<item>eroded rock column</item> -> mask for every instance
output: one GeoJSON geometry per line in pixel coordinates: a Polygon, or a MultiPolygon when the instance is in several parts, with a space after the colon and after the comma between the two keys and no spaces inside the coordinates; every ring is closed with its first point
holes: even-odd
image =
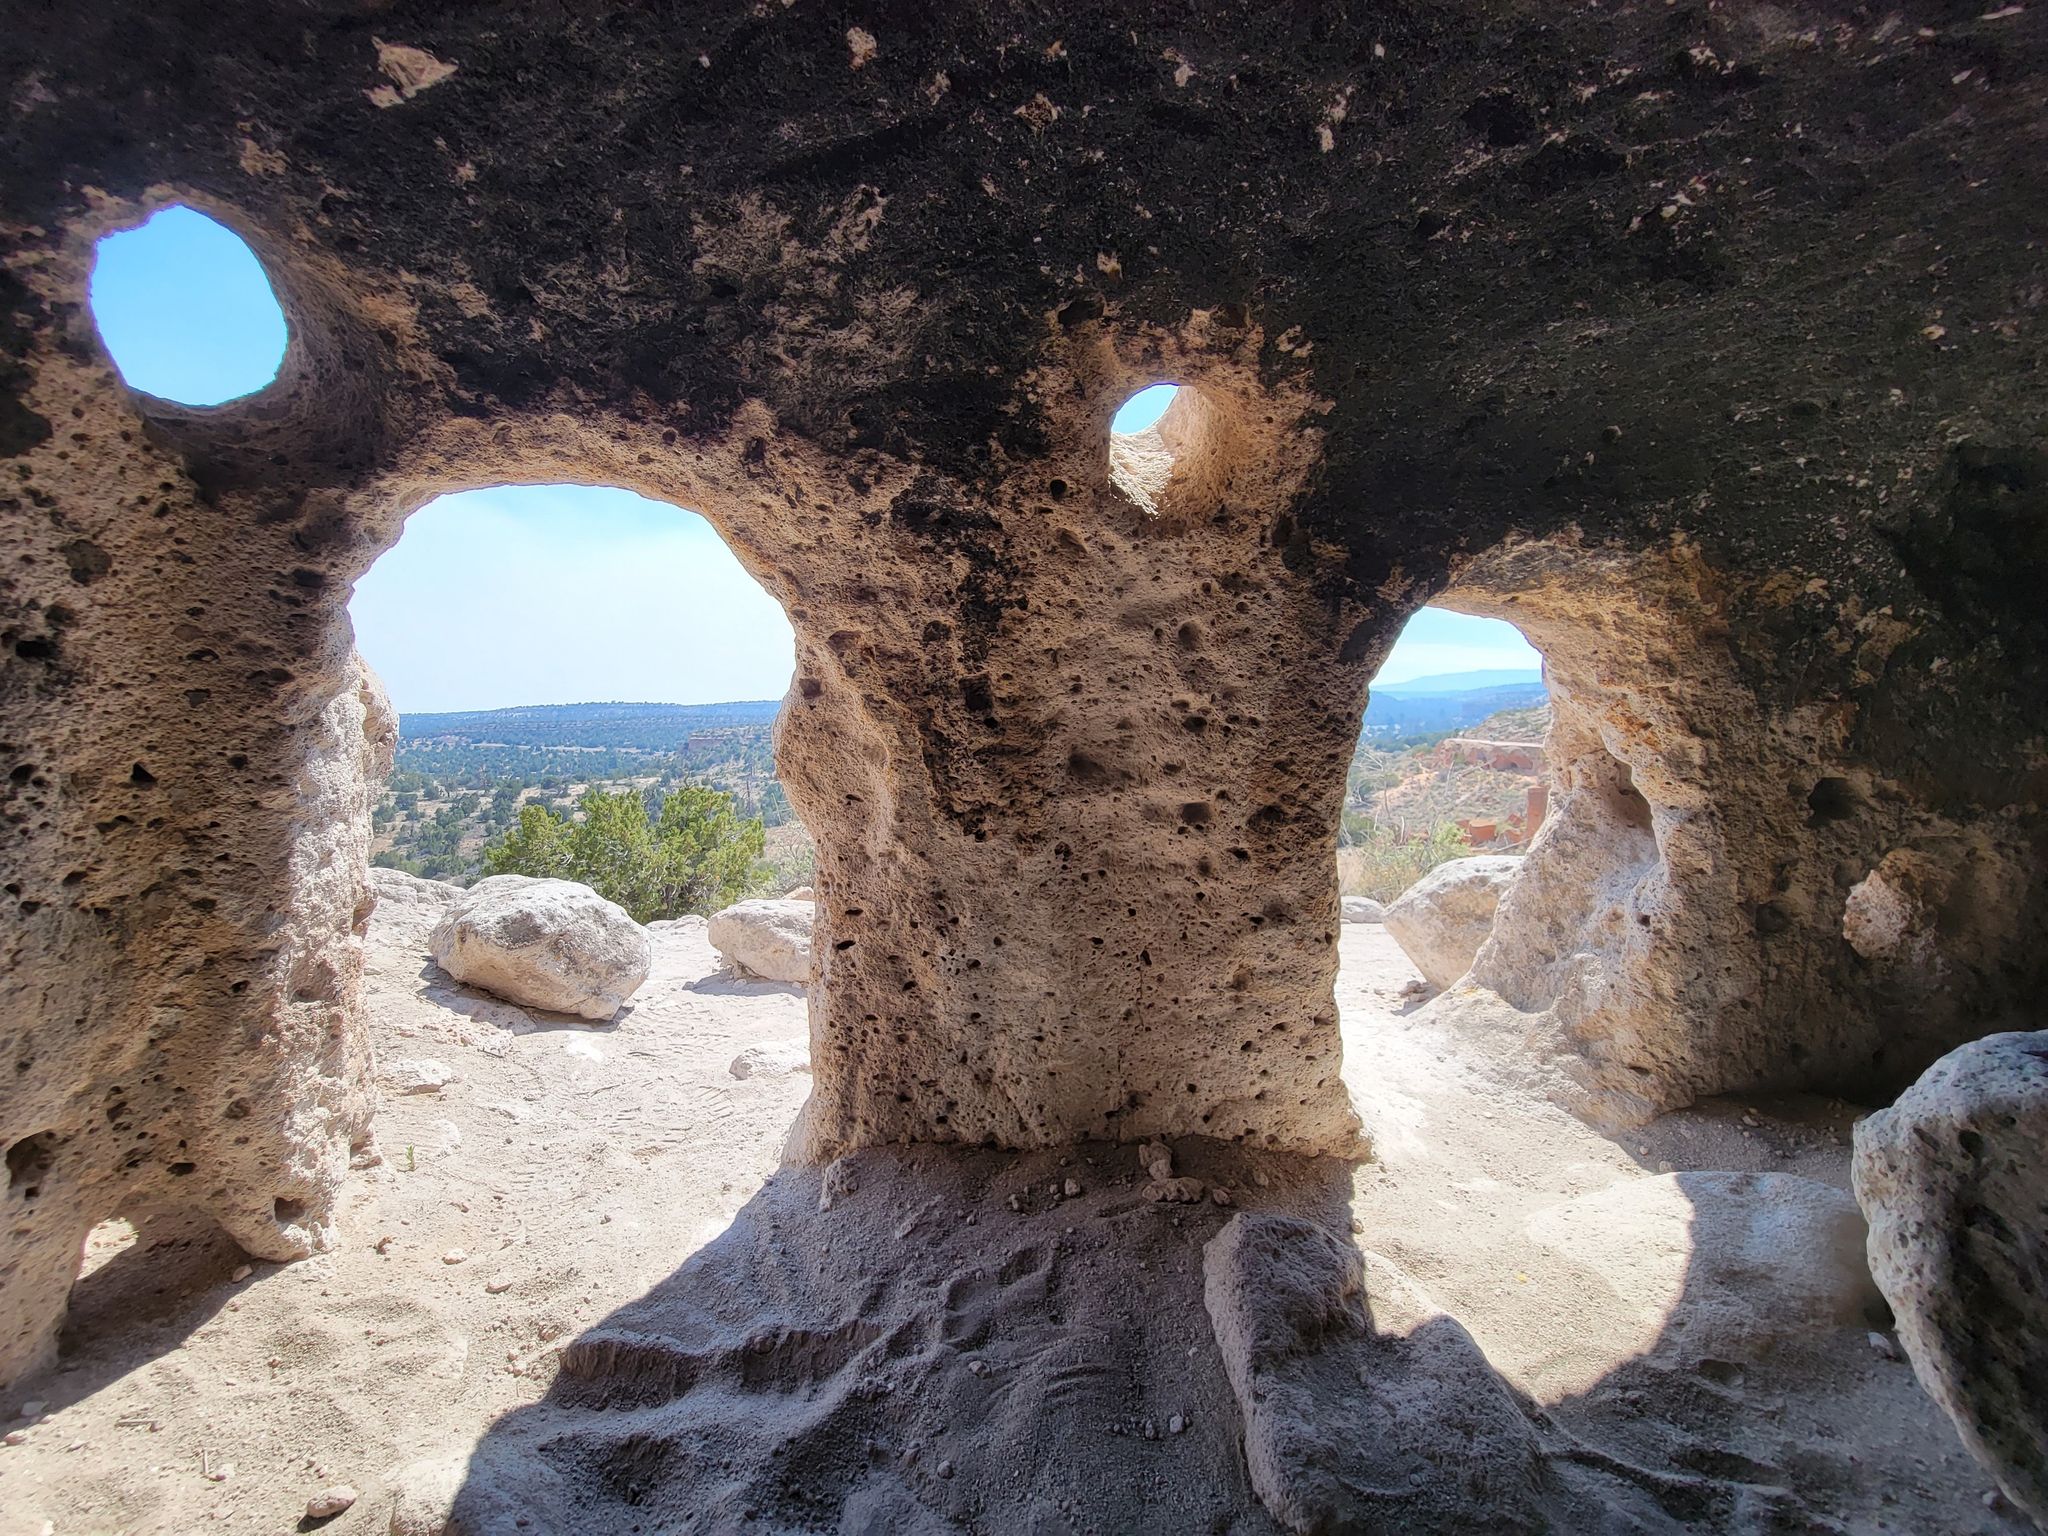
{"type": "Polygon", "coordinates": [[[1357,1126],[1341,1083],[1333,990],[1338,922],[1332,843],[1367,661],[1311,576],[1314,563],[1287,510],[1318,445],[1306,402],[1275,396],[1246,365],[1256,340],[1200,316],[1167,375],[1191,380],[1156,437],[1172,458],[1150,512],[1109,481],[1107,418],[1142,378],[1107,353],[1075,362],[1076,378],[1045,381],[1060,436],[1042,463],[1010,466],[999,485],[969,492],[924,475],[901,486],[862,534],[863,558],[798,585],[799,660],[778,743],[781,773],[820,850],[811,1152],[913,1138],[1029,1146],[1093,1137],[1207,1134],[1314,1153],[1352,1150],[1357,1126]]]}
{"type": "Polygon", "coordinates": [[[379,687],[354,658],[326,571],[341,528],[310,482],[335,471],[332,448],[368,425],[315,376],[334,361],[305,311],[296,315],[309,342],[261,400],[205,413],[132,397],[103,358],[81,302],[93,231],[16,243],[10,298],[23,356],[5,442],[12,458],[3,500],[13,543],[1,623],[0,738],[6,757],[6,919],[0,965],[0,1032],[7,1064],[0,1123],[8,1170],[0,1251],[0,1382],[48,1358],[89,1229],[112,1216],[172,1205],[206,1212],[254,1256],[288,1260],[333,1242],[332,1206],[353,1150],[369,1140],[368,1054],[357,1011],[371,779],[388,767],[396,723],[379,687]]]}
{"type": "MultiPolygon", "coordinates": [[[[1833,1092],[1886,1097],[1905,1074],[2006,1005],[2005,980],[1987,957],[2010,949],[2036,876],[2014,825],[1985,815],[1970,830],[1916,802],[1911,788],[1858,754],[1852,704],[1757,686],[1773,658],[1756,628],[1735,619],[1740,596],[1691,547],[1621,553],[1560,541],[1509,541],[1466,566],[1446,601],[1516,622],[1544,652],[1553,707],[1550,818],[1500,902],[1491,938],[1443,1010],[1503,1065],[1602,1125],[1632,1125],[1710,1094],[1826,1086],[1833,1092]]],[[[1842,631],[1836,651],[1879,670],[1900,629],[1880,615],[1842,631]]]]}

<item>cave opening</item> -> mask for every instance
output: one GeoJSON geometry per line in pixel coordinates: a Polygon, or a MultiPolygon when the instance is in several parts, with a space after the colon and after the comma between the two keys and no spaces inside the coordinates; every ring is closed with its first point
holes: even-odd
{"type": "Polygon", "coordinates": [[[285,316],[261,260],[240,235],[214,218],[180,203],[158,210],[142,223],[104,235],[97,244],[88,301],[105,348],[131,389],[185,406],[213,407],[257,394],[275,381],[291,340],[285,316]]]}
{"type": "MultiPolygon", "coordinates": [[[[400,537],[356,584],[350,607],[359,652],[389,690],[400,721],[396,766],[373,810],[372,863],[429,879],[467,884],[487,873],[567,874],[622,904],[641,922],[677,919],[714,889],[729,899],[808,885],[816,853],[776,776],[771,734],[794,668],[794,634],[780,604],[750,575],[716,528],[699,514],[615,486],[499,485],[441,495],[411,514],[400,537]],[[684,789],[725,794],[737,818],[760,821],[764,841],[744,886],[641,869],[636,850],[644,841],[630,801],[637,797],[657,835],[665,807],[684,789]],[[623,843],[575,850],[581,825],[624,811],[623,843]]],[[[711,836],[698,815],[691,836],[711,836]]]]}
{"type": "Polygon", "coordinates": [[[1191,457],[1204,449],[1212,432],[1211,413],[1199,390],[1173,382],[1156,382],[1137,390],[1120,405],[1111,421],[1109,436],[1109,476],[1112,486],[1147,515],[1158,516],[1176,479],[1183,475],[1191,457]]]}

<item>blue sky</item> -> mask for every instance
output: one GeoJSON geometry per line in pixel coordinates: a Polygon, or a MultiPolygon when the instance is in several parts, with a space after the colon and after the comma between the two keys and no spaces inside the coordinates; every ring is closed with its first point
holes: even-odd
{"type": "MultiPolygon", "coordinates": [[[[749,577],[704,518],[618,489],[556,485],[490,488],[440,497],[413,515],[399,541],[358,584],[351,607],[359,644],[401,711],[418,712],[611,699],[695,703],[780,697],[793,666],[793,635],[777,604],[749,577]]],[[[285,352],[286,327],[259,262],[233,232],[186,208],[173,208],[101,243],[91,289],[93,311],[109,350],[130,386],[191,405],[218,404],[264,387],[285,352]]],[[[1426,607],[1411,620],[1375,681],[1390,683],[1446,672],[1540,666],[1538,654],[1507,624],[1426,607]]],[[[1128,401],[1113,425],[1120,431],[1140,431],[1164,411],[1172,393],[1156,386],[1128,401]]]]}

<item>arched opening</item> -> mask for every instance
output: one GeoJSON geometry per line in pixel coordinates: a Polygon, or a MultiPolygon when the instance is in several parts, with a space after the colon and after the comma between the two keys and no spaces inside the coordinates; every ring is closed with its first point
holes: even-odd
{"type": "Polygon", "coordinates": [[[1541,826],[1547,803],[1543,742],[1550,728],[1550,706],[1540,655],[1512,624],[1430,605],[1410,617],[1370,686],[1369,700],[1348,777],[1338,844],[1341,894],[1384,905],[1447,858],[1475,852],[1522,852],[1541,826]]]}
{"type": "Polygon", "coordinates": [[[773,729],[793,665],[793,633],[779,605],[743,568],[714,528],[698,515],[607,486],[503,486],[443,496],[412,514],[400,539],[357,584],[351,607],[360,652],[388,689],[400,721],[394,770],[372,812],[374,863],[425,878],[467,884],[489,873],[585,875],[592,886],[643,921],[664,921],[752,895],[774,896],[809,883],[815,851],[774,776],[773,729]],[[665,813],[706,873],[656,876],[639,863],[659,856],[665,813]],[[626,845],[567,853],[556,843],[588,844],[590,817],[624,814],[626,845]],[[684,790],[724,796],[741,828],[718,830],[724,810],[684,790]],[[760,850],[743,860],[734,839],[751,847],[758,821],[760,850]]]}
{"type": "MultiPolygon", "coordinates": [[[[706,914],[807,883],[814,850],[775,776],[774,728],[793,669],[793,634],[787,617],[703,516],[611,486],[498,486],[440,496],[412,512],[397,540],[357,582],[349,611],[357,652],[340,693],[310,726],[317,743],[293,783],[299,832],[291,874],[337,905],[336,942],[280,955],[285,1010],[322,1030],[358,987],[368,1000],[337,1100],[376,1102],[375,1142],[365,1132],[351,1149],[401,1208],[436,1182],[567,1180],[591,1209],[651,1209],[659,1191],[599,1157],[596,1113],[655,1125],[673,1112],[673,1095],[728,1098],[745,1109],[744,1130],[728,1129],[711,1160],[738,1203],[772,1164],[809,1085],[806,995],[801,984],[765,982],[713,947],[706,914]],[[569,880],[623,909],[650,957],[617,1008],[601,1019],[504,984],[524,979],[454,973],[436,935],[476,883],[496,874],[569,880]],[[591,1119],[532,1121],[551,1096],[599,1093],[591,1119]],[[489,1104],[520,1132],[477,1159],[489,1104]],[[381,739],[389,771],[363,773],[381,739]],[[373,867],[363,896],[354,873],[367,855],[373,867]]],[[[87,1233],[77,1291],[85,1320],[148,1311],[167,1274],[218,1288],[247,1281],[254,1261],[294,1258],[333,1242],[319,1188],[299,1169],[264,1169],[259,1216],[219,1237],[221,1172],[263,1106],[225,1082],[200,1116],[222,1128],[213,1142],[178,1143],[165,1188],[87,1233]]],[[[480,1227],[424,1255],[453,1275],[471,1254],[496,1260],[476,1287],[525,1284],[531,1269],[480,1227]]],[[[107,1108],[110,1132],[130,1133],[124,1105],[107,1108]]],[[[515,919],[503,948],[521,947],[515,919]]]]}
{"type": "Polygon", "coordinates": [[[160,209],[140,225],[104,236],[97,245],[89,302],[103,343],[128,386],[138,391],[188,406],[215,406],[256,393],[275,380],[290,341],[285,318],[260,260],[239,235],[214,219],[182,204],[160,209]]]}
{"type": "Polygon", "coordinates": [[[1109,442],[1109,471],[1112,485],[1148,515],[1159,515],[1174,479],[1185,471],[1191,459],[1210,443],[1213,433],[1212,415],[1199,390],[1171,382],[1158,382],[1138,390],[1124,401],[1112,418],[1109,442]]]}

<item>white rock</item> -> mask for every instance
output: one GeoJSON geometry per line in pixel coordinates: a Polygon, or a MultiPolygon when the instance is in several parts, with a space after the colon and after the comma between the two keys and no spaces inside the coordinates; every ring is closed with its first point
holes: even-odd
{"type": "Polygon", "coordinates": [[[1444,989],[1464,975],[1492,930],[1494,914],[1503,891],[1522,867],[1522,858],[1510,855],[1483,855],[1447,861],[1424,875],[1383,911],[1384,926],[1432,985],[1444,989]]]}
{"type": "Polygon", "coordinates": [[[1923,1387],[1953,1418],[1963,1443],[1993,1475],[2008,1500],[2048,1529],[2048,1395],[2042,1391],[2042,1338],[2048,1338],[2048,1244],[2044,1244],[2044,1170],[2048,1170],[2048,1031],[1992,1034],[1943,1056],[1890,1107],[1865,1118],[1855,1126],[1852,1183],[1870,1224],[1870,1265],[1896,1317],[1898,1339],[1923,1387]]]}
{"type": "Polygon", "coordinates": [[[449,907],[431,935],[430,953],[453,978],[523,1006],[607,1021],[645,981],[653,960],[649,936],[623,909],[574,882],[499,875],[479,882],[449,907]]]}
{"type": "Polygon", "coordinates": [[[458,1248],[452,1248],[442,1254],[442,1262],[446,1265],[452,1266],[459,1265],[467,1261],[468,1256],[465,1250],[458,1248]]]}
{"type": "Polygon", "coordinates": [[[379,1069],[379,1081],[395,1092],[406,1094],[437,1092],[458,1077],[456,1071],[444,1062],[430,1058],[404,1058],[384,1063],[379,1069]]]}
{"type": "Polygon", "coordinates": [[[423,908],[439,911],[464,896],[464,887],[450,883],[421,878],[399,870],[373,866],[369,872],[369,884],[377,897],[380,920],[389,921],[396,909],[423,908]]]}
{"type": "Polygon", "coordinates": [[[656,920],[644,925],[650,934],[658,936],[667,934],[686,935],[705,933],[708,925],[706,917],[696,914],[685,914],[677,918],[656,920]]]}
{"type": "Polygon", "coordinates": [[[342,1483],[328,1488],[308,1500],[305,1513],[308,1519],[325,1519],[341,1513],[351,1507],[360,1496],[354,1487],[342,1483]]]}
{"type": "Polygon", "coordinates": [[[1242,1445],[1253,1488],[1281,1527],[1300,1534],[1348,1531],[1428,1532],[1568,1529],[1534,1508],[1538,1448],[1529,1420],[1469,1335],[1399,1274],[1375,1258],[1369,1312],[1366,1265],[1354,1247],[1325,1229],[1294,1217],[1241,1212],[1203,1248],[1204,1303],[1242,1420],[1242,1445]]]}
{"type": "Polygon", "coordinates": [[[811,1066],[808,1049],[802,1045],[765,1043],[746,1047],[731,1062],[728,1070],[735,1079],[746,1080],[754,1077],[775,1078],[810,1072],[811,1066]]]}
{"type": "Polygon", "coordinates": [[[1385,908],[1380,902],[1364,897],[1347,896],[1342,898],[1342,921],[1347,924],[1377,924],[1384,922],[1385,908]]]}
{"type": "Polygon", "coordinates": [[[745,900],[712,915],[709,925],[710,944],[739,970],[773,981],[802,984],[809,980],[811,935],[816,910],[813,902],[786,900],[745,900]]]}

